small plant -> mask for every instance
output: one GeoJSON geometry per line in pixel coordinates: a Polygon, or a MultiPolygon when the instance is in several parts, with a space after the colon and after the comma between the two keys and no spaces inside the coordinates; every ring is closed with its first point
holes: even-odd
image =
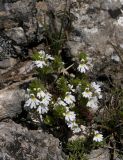
{"type": "MultiPolygon", "coordinates": [[[[83,134],[84,132],[82,125],[89,126],[89,132],[84,134],[91,138],[92,145],[94,140],[95,141],[100,144],[103,140],[103,136],[101,133],[93,134],[94,130],[90,124],[92,124],[93,112],[91,116],[91,110],[95,111],[99,108],[100,104],[99,102],[102,97],[101,88],[98,82],[94,82],[89,79],[88,75],[88,71],[92,69],[93,65],[92,64],[92,59],[87,56],[87,54],[80,52],[77,57],[74,57],[75,61],[68,62],[63,59],[62,52],[63,46],[68,37],[64,34],[67,27],[64,26],[62,20],[61,24],[61,28],[59,32],[56,27],[54,31],[50,32],[49,28],[46,26],[47,32],[47,43],[48,49],[39,51],[33,54],[32,58],[34,67],[36,68],[37,75],[37,79],[31,82],[27,91],[27,99],[25,103],[24,107],[28,110],[34,115],[39,118],[41,124],[44,124],[53,130],[54,132],[59,129],[60,133],[59,134],[63,133],[67,138],[69,132],[70,135],[79,134],[83,134]],[[67,133],[64,133],[67,129],[67,133]]],[[[85,157],[84,151],[86,154],[85,147],[85,142],[79,140],[74,142],[68,143],[69,160],[74,160],[78,159],[82,160],[86,160],[86,155],[85,157]]],[[[70,12],[65,11],[63,21],[67,12],[70,17],[70,12]]]]}
{"type": "Polygon", "coordinates": [[[67,75],[62,74],[65,69],[64,66],[64,62],[60,61],[63,59],[59,55],[54,57],[46,53],[42,50],[33,55],[33,62],[37,69],[38,75],[39,73],[39,78],[31,83],[30,86],[27,91],[28,97],[25,106],[36,114],[40,115],[41,121],[50,125],[54,125],[58,118],[59,119],[65,123],[67,124],[68,128],[69,128],[74,132],[72,133],[77,133],[82,131],[80,127],[80,126],[83,122],[83,119],[80,111],[85,109],[83,108],[86,108],[89,112],[89,108],[96,109],[98,108],[98,103],[99,105],[98,99],[102,98],[101,91],[99,84],[96,82],[89,82],[89,81],[86,75],[86,71],[91,67],[90,63],[86,54],[82,53],[80,53],[78,60],[78,64],[73,64],[74,68],[74,76],[70,77],[69,71],[67,75]],[[49,83],[47,78],[50,73],[50,76],[55,75],[55,80],[51,83],[49,83]],[[78,67],[74,67],[78,65],[78,67]]]}
{"type": "Polygon", "coordinates": [[[123,149],[122,151],[123,146],[122,142],[123,134],[123,118],[122,120],[123,114],[123,90],[119,87],[115,85],[114,84],[114,88],[109,88],[108,93],[108,98],[107,96],[105,97],[103,109],[101,115],[102,113],[101,120],[99,117],[100,115],[96,117],[96,119],[95,123],[103,132],[105,139],[105,143],[106,141],[105,147],[109,148],[109,151],[110,149],[112,159],[114,159],[115,155],[115,154],[120,155],[118,154],[123,155],[123,149]]]}
{"type": "Polygon", "coordinates": [[[66,148],[69,153],[69,155],[68,160],[87,160],[87,155],[86,157],[87,149],[86,151],[85,141],[83,139],[79,139],[77,140],[71,141],[67,143],[67,147],[66,148]]]}

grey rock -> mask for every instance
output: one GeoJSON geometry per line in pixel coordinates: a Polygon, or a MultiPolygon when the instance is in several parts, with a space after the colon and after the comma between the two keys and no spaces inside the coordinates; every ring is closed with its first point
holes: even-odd
{"type": "Polygon", "coordinates": [[[10,7],[8,8],[10,8],[10,12],[14,19],[17,19],[18,22],[22,24],[23,28],[24,31],[27,39],[27,44],[32,42],[35,41],[37,35],[36,33],[38,28],[37,27],[36,13],[36,9],[35,4],[36,6],[36,2],[37,1],[33,0],[24,1],[26,0],[21,0],[19,1],[18,1],[14,3],[12,3],[10,7]]]}
{"type": "MultiPolygon", "coordinates": [[[[109,149],[104,148],[100,148],[98,149],[90,151],[92,152],[88,155],[87,156],[88,160],[110,160],[110,156],[111,158],[109,149]]],[[[122,160],[123,157],[122,156],[117,154],[118,153],[114,153],[114,159],[117,160],[122,160]]]]}
{"type": "Polygon", "coordinates": [[[91,152],[89,156],[88,154],[88,159],[91,160],[110,160],[110,154],[108,149],[100,148],[101,149],[93,150],[91,152]]]}
{"type": "Polygon", "coordinates": [[[59,140],[55,138],[51,135],[43,132],[44,131],[38,130],[28,130],[28,129],[21,126],[22,125],[17,124],[12,121],[7,122],[1,122],[0,125],[0,159],[3,160],[64,160],[66,159],[59,146],[59,140]]]}
{"type": "Polygon", "coordinates": [[[23,45],[23,44],[27,43],[26,37],[24,31],[22,27],[17,27],[10,29],[6,31],[7,36],[13,40],[19,45],[23,45]]]}
{"type": "MultiPolygon", "coordinates": [[[[76,53],[80,50],[84,50],[90,54],[97,53],[97,52],[102,55],[112,55],[109,44],[107,44],[107,41],[111,41],[118,42],[122,43],[122,38],[123,28],[117,25],[117,20],[119,16],[122,16],[122,0],[108,0],[102,1],[104,0],[87,1],[89,0],[83,1],[76,1],[70,0],[67,4],[67,10],[71,6],[70,12],[71,12],[73,19],[72,25],[73,27],[73,31],[69,37],[69,46],[71,49],[72,54],[76,53]],[[117,14],[117,9],[120,13],[113,18],[112,14],[117,14]],[[75,30],[78,30],[79,36],[75,34],[75,30]],[[117,39],[115,39],[115,34],[116,32],[117,39]],[[77,47],[73,48],[73,46],[74,45],[77,47]]],[[[62,15],[65,8],[66,1],[57,0],[51,1],[51,0],[36,2],[36,0],[30,0],[26,1],[22,0],[11,1],[7,0],[1,2],[0,13],[0,28],[3,28],[5,30],[5,34],[10,38],[14,40],[17,44],[22,45],[38,44],[43,38],[43,33],[45,32],[44,21],[45,18],[45,25],[50,26],[51,32],[54,32],[53,27],[59,30],[60,26],[61,15],[62,15]],[[55,18],[54,24],[58,26],[51,24],[51,17],[46,12],[53,11],[55,18]],[[8,23],[6,23],[6,19],[8,23]]],[[[0,52],[2,49],[0,46],[0,52]]],[[[97,56],[96,54],[92,56],[97,56]]]]}
{"type": "Polygon", "coordinates": [[[5,90],[0,90],[0,120],[4,119],[5,118],[12,118],[17,116],[17,114],[21,113],[22,110],[21,105],[22,101],[24,101],[25,96],[25,92],[24,90],[14,89],[3,89],[5,90]]]}
{"type": "Polygon", "coordinates": [[[112,60],[116,62],[120,62],[120,58],[117,54],[113,53],[111,57],[112,60]]]}
{"type": "Polygon", "coordinates": [[[17,62],[15,58],[8,58],[10,59],[5,59],[1,61],[0,62],[0,69],[4,69],[13,67],[17,62]]]}
{"type": "Polygon", "coordinates": [[[14,40],[16,43],[17,44],[21,45],[23,44],[27,45],[35,41],[37,36],[38,24],[36,17],[36,1],[34,0],[29,0],[27,1],[23,0],[19,0],[17,1],[4,1],[1,3],[0,14],[0,29],[5,30],[5,34],[10,38],[14,40]]]}
{"type": "Polygon", "coordinates": [[[21,75],[25,75],[31,72],[35,67],[34,63],[32,61],[28,61],[28,62],[23,65],[23,66],[18,69],[18,74],[21,75]]]}
{"type": "Polygon", "coordinates": [[[7,36],[1,33],[0,36],[0,60],[2,60],[6,58],[8,58],[12,56],[15,56],[16,55],[15,50],[12,43],[12,40],[6,37],[7,36]]]}

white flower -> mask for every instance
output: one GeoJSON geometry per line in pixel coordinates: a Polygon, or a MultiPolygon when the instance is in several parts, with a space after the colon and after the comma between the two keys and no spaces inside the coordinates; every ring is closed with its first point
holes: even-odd
{"type": "Polygon", "coordinates": [[[82,92],[83,97],[87,98],[91,98],[92,96],[92,92],[88,90],[90,89],[88,88],[87,87],[83,93],[82,92]]]}
{"type": "Polygon", "coordinates": [[[93,141],[98,142],[102,142],[103,140],[103,135],[98,132],[99,131],[95,131],[95,133],[93,134],[95,134],[93,138],[93,141]]]}
{"type": "Polygon", "coordinates": [[[69,84],[68,85],[69,89],[73,92],[75,92],[75,89],[73,89],[73,85],[69,84]]]}
{"type": "Polygon", "coordinates": [[[68,111],[69,113],[69,107],[65,107],[67,113],[68,111]]]}
{"type": "Polygon", "coordinates": [[[78,69],[77,67],[78,71],[81,71],[79,72],[84,73],[89,70],[89,67],[85,64],[79,64],[78,69]]]}
{"type": "Polygon", "coordinates": [[[76,122],[68,122],[67,124],[69,128],[73,128],[79,125],[76,124],[76,122]]]}
{"type": "Polygon", "coordinates": [[[40,107],[37,108],[37,111],[40,113],[38,114],[43,114],[48,112],[49,108],[46,106],[42,104],[38,106],[40,107]]]}
{"type": "Polygon", "coordinates": [[[45,93],[45,92],[41,90],[41,92],[40,90],[37,94],[37,96],[40,100],[40,98],[44,98],[46,94],[45,93]]]}
{"type": "Polygon", "coordinates": [[[36,98],[35,98],[34,94],[30,94],[31,97],[26,101],[24,106],[30,107],[32,109],[37,107],[40,103],[40,101],[36,98]]]}
{"type": "Polygon", "coordinates": [[[100,85],[95,83],[96,82],[92,82],[91,85],[94,90],[94,91],[97,95],[100,100],[102,98],[100,85]]]}
{"type": "Polygon", "coordinates": [[[51,55],[46,54],[45,60],[46,59],[47,61],[47,59],[51,60],[55,60],[54,59],[51,55]]]}
{"type": "Polygon", "coordinates": [[[48,63],[46,63],[48,59],[49,60],[54,60],[54,59],[51,55],[45,54],[46,53],[42,50],[40,51],[39,52],[39,56],[40,60],[38,60],[34,61],[34,65],[35,65],[39,68],[43,68],[44,66],[48,66],[48,63]]]}
{"type": "Polygon", "coordinates": [[[99,92],[101,92],[100,85],[95,83],[96,82],[92,82],[91,85],[93,88],[99,92]]]}
{"type": "Polygon", "coordinates": [[[60,99],[62,98],[58,98],[57,101],[58,104],[62,106],[66,106],[67,104],[62,100],[60,99]]]}
{"type": "Polygon", "coordinates": [[[74,132],[72,133],[77,133],[81,131],[81,130],[76,122],[68,122],[67,124],[69,128],[72,128],[70,129],[74,132]]]}
{"type": "Polygon", "coordinates": [[[43,91],[41,91],[37,93],[37,97],[40,98],[42,98],[41,102],[40,100],[40,104],[37,109],[37,111],[40,113],[38,114],[43,114],[48,112],[49,109],[48,106],[51,100],[52,95],[51,94],[47,92],[46,93],[43,91]]]}
{"type": "Polygon", "coordinates": [[[73,133],[78,133],[82,130],[78,127],[76,127],[72,129],[73,131],[73,133]]]}
{"type": "Polygon", "coordinates": [[[43,104],[46,106],[48,106],[50,101],[51,101],[51,97],[52,95],[48,93],[47,92],[41,102],[43,104]]]}
{"type": "Polygon", "coordinates": [[[97,109],[98,107],[98,101],[97,97],[93,97],[88,101],[87,106],[92,108],[93,109],[97,109]]]}
{"type": "Polygon", "coordinates": [[[71,96],[71,92],[66,92],[66,96],[65,96],[64,100],[67,104],[71,104],[75,102],[75,98],[72,94],[71,96]]]}
{"type": "Polygon", "coordinates": [[[39,50],[40,58],[42,59],[49,60],[47,59],[51,60],[55,60],[54,59],[51,55],[45,53],[45,51],[41,50],[40,52],[39,50]]]}
{"type": "Polygon", "coordinates": [[[75,113],[72,111],[68,111],[70,112],[65,113],[65,120],[68,122],[75,121],[76,117],[75,113]]]}
{"type": "Polygon", "coordinates": [[[42,67],[46,66],[48,65],[44,62],[46,61],[42,61],[38,60],[33,62],[35,63],[34,64],[39,68],[44,68],[42,67]]]}
{"type": "Polygon", "coordinates": [[[45,56],[45,51],[44,50],[40,50],[38,53],[40,54],[40,58],[44,58],[45,56]]]}
{"type": "Polygon", "coordinates": [[[96,82],[92,82],[91,85],[95,90],[96,93],[100,94],[101,90],[100,85],[95,83],[96,82]]]}

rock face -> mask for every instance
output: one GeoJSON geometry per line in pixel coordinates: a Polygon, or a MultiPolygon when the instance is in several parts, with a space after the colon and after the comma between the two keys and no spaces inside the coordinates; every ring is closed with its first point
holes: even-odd
{"type": "MultiPolygon", "coordinates": [[[[100,149],[92,150],[90,154],[91,155],[86,156],[88,157],[88,160],[110,160],[111,158],[109,149],[105,148],[98,148],[100,149]]],[[[123,159],[116,154],[114,154],[114,159],[117,160],[121,160],[123,159]]]]}
{"type": "MultiPolygon", "coordinates": [[[[81,51],[85,52],[94,59],[94,66],[93,75],[91,78],[98,80],[105,81],[106,76],[111,79],[113,83],[123,88],[123,31],[123,0],[68,0],[66,5],[66,0],[48,0],[44,1],[36,0],[1,0],[0,3],[0,120],[7,118],[12,118],[21,112],[21,104],[24,99],[24,90],[17,87],[24,82],[30,81],[30,74],[33,75],[31,62],[27,58],[37,47],[40,51],[42,47],[42,42],[46,42],[46,36],[45,32],[48,26],[50,33],[57,33],[60,31],[61,21],[63,22],[62,26],[66,31],[67,43],[62,47],[69,49],[70,53],[75,56],[81,51]],[[25,56],[27,61],[20,62],[23,58],[25,61],[25,56]],[[67,11],[64,17],[63,17],[65,9],[67,11]]],[[[36,131],[30,131],[13,122],[0,122],[0,160],[35,160],[33,159],[41,160],[46,159],[60,160],[64,159],[61,155],[61,151],[58,147],[58,141],[52,136],[42,132],[36,131]]]]}
{"type": "Polygon", "coordinates": [[[5,59],[2,61],[0,63],[2,69],[1,73],[2,71],[6,72],[2,74],[0,76],[0,120],[7,118],[11,118],[15,117],[22,112],[23,103],[25,100],[25,94],[24,83],[27,83],[34,79],[32,76],[33,74],[32,69],[33,69],[32,65],[32,61],[28,61],[21,63],[16,64],[13,69],[10,64],[14,65],[14,61],[11,57],[10,59],[5,59]],[[23,85],[23,88],[20,88],[21,85],[23,85]]]}
{"type": "Polygon", "coordinates": [[[49,160],[47,159],[54,160],[64,160],[66,159],[61,150],[59,147],[59,140],[54,138],[53,136],[38,130],[39,131],[30,131],[25,128],[24,128],[18,124],[13,123],[15,122],[10,121],[8,122],[1,122],[0,125],[0,159],[3,160],[49,160]]]}
{"type": "MultiPolygon", "coordinates": [[[[69,38],[68,44],[71,48],[71,52],[75,55],[79,50],[84,50],[90,54],[98,53],[98,55],[111,55],[114,51],[113,47],[107,41],[111,41],[115,43],[119,42],[122,47],[122,35],[123,31],[122,26],[122,1],[118,0],[108,0],[102,1],[104,0],[86,1],[88,0],[83,1],[79,1],[69,0],[67,4],[68,9],[70,6],[70,11],[72,19],[72,24],[73,30],[69,38]]],[[[56,22],[54,24],[59,25],[56,27],[59,27],[61,12],[62,14],[66,6],[66,1],[56,0],[52,1],[48,0],[45,2],[38,2],[35,0],[30,0],[26,1],[22,0],[12,1],[7,0],[0,2],[0,19],[1,41],[8,46],[8,44],[15,49],[13,54],[16,54],[17,51],[15,46],[19,46],[20,48],[25,46],[25,48],[30,45],[38,44],[42,40],[43,36],[43,31],[45,30],[44,23],[44,19],[46,23],[45,25],[50,25],[51,19],[51,15],[46,13],[51,11],[54,13],[56,22]],[[6,39],[6,35],[9,42],[3,41],[6,39]]],[[[68,23],[68,19],[64,19],[64,23],[68,23]]],[[[57,26],[51,26],[51,30],[52,29],[57,26]]],[[[24,53],[21,49],[21,54],[25,54],[24,53]]],[[[1,48],[0,52],[3,49],[1,48]]]]}
{"type": "Polygon", "coordinates": [[[110,154],[108,149],[105,149],[101,148],[103,149],[92,150],[92,151],[88,157],[89,160],[92,160],[90,159],[95,160],[109,160],[110,158],[110,154]]]}
{"type": "MultiPolygon", "coordinates": [[[[50,1],[52,0],[42,1],[30,0],[26,1],[22,0],[17,0],[13,1],[8,0],[0,2],[0,60],[4,60],[6,58],[10,58],[23,57],[29,53],[29,50],[39,46],[39,45],[45,38],[45,31],[48,26],[51,33],[55,33],[60,30],[62,20],[64,29],[72,29],[67,37],[68,39],[64,47],[68,47],[70,51],[74,56],[81,51],[88,53],[94,59],[94,63],[100,63],[105,61],[104,66],[108,63],[110,69],[110,63],[116,59],[112,59],[113,55],[117,56],[119,60],[116,63],[120,64],[123,60],[123,54],[122,56],[123,48],[123,43],[122,45],[123,37],[123,19],[123,14],[122,10],[123,0],[100,0],[90,1],[86,0],[82,1],[76,0],[69,0],[66,5],[66,0],[58,0],[50,1]],[[64,13],[65,7],[67,11],[66,16],[62,17],[64,13]]],[[[122,73],[122,69],[116,69],[115,72],[109,69],[110,71],[107,76],[111,75],[115,76],[110,78],[118,77],[114,81],[121,79],[122,73]],[[118,76],[117,73],[121,73],[118,76]]],[[[96,72],[101,70],[102,74],[105,74],[105,70],[102,71],[102,64],[95,68],[96,72]]],[[[121,83],[121,81],[117,83],[121,83]]]]}
{"type": "Polygon", "coordinates": [[[25,94],[24,90],[15,89],[11,89],[9,90],[5,90],[3,91],[2,89],[2,93],[0,90],[0,120],[7,118],[11,118],[16,117],[16,115],[21,113],[22,109],[21,108],[21,104],[24,99],[25,95],[25,94]]]}

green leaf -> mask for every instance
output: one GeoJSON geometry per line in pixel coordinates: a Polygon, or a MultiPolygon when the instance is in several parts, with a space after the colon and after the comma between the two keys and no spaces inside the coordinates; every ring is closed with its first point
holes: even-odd
{"type": "Polygon", "coordinates": [[[51,126],[53,125],[54,121],[53,117],[49,115],[46,115],[45,119],[44,117],[44,123],[51,126]]]}
{"type": "Polygon", "coordinates": [[[29,88],[31,91],[34,91],[35,87],[37,90],[37,88],[41,88],[43,91],[45,88],[43,82],[38,79],[34,80],[30,83],[29,88]]]}
{"type": "Polygon", "coordinates": [[[64,112],[65,114],[66,110],[64,106],[62,106],[58,105],[60,106],[55,107],[54,112],[55,110],[54,115],[61,118],[65,117],[63,115],[64,112]]]}
{"type": "Polygon", "coordinates": [[[54,61],[52,63],[52,67],[54,71],[58,71],[64,68],[64,63],[63,65],[62,59],[60,55],[55,55],[54,57],[54,61]]]}
{"type": "Polygon", "coordinates": [[[87,61],[87,54],[83,52],[80,52],[79,57],[80,62],[83,58],[84,59],[86,63],[87,61]]]}
{"type": "Polygon", "coordinates": [[[40,54],[37,52],[35,52],[32,56],[32,60],[36,61],[37,60],[41,60],[40,54]]]}
{"type": "Polygon", "coordinates": [[[68,83],[67,79],[63,76],[57,80],[57,88],[59,92],[63,97],[64,99],[66,92],[70,91],[69,90],[68,83]]]}

